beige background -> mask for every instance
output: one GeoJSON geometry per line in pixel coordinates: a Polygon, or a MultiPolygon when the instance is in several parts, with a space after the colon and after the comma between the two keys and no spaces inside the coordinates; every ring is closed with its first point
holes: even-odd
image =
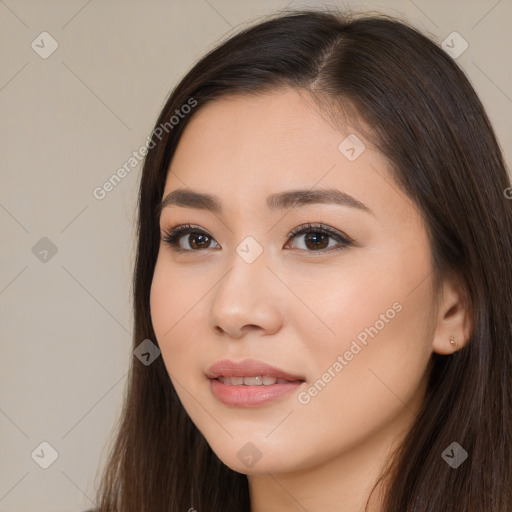
{"type": "MultiPolygon", "coordinates": [[[[134,219],[140,164],[100,201],[93,196],[93,188],[99,187],[143,145],[167,96],[181,75],[212,45],[236,26],[283,7],[321,6],[323,2],[206,0],[103,1],[99,0],[0,0],[0,87],[2,163],[0,197],[0,221],[2,240],[0,279],[0,460],[0,512],[79,512],[93,505],[96,471],[103,460],[105,445],[120,409],[131,352],[131,274],[134,257],[134,219]],[[45,30],[59,43],[56,51],[44,60],[30,45],[45,30]],[[40,442],[47,441],[59,454],[49,469],[43,469],[30,457],[36,447],[42,461],[40,442]],[[57,253],[42,263],[32,248],[45,236],[57,247],[57,253]]],[[[405,17],[440,41],[456,30],[470,45],[457,61],[464,68],[487,109],[509,163],[512,155],[511,31],[512,0],[474,0],[458,1],[396,0],[387,2],[330,2],[357,10],[372,9],[405,17]]]]}

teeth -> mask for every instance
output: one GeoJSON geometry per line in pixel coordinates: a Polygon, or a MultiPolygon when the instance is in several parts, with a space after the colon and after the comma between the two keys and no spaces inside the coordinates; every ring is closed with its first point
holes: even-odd
{"type": "Polygon", "coordinates": [[[262,385],[263,383],[263,377],[261,376],[257,376],[253,377],[243,377],[243,381],[245,385],[252,385],[250,386],[262,385]]]}
{"type": "Polygon", "coordinates": [[[227,385],[246,385],[250,386],[265,385],[269,385],[285,383],[290,382],[284,379],[276,379],[275,377],[267,376],[243,377],[227,377],[219,376],[218,380],[227,385]]]}

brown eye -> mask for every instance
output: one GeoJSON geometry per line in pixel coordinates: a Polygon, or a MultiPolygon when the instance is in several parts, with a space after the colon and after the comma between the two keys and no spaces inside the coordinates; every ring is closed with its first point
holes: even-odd
{"type": "Polygon", "coordinates": [[[163,242],[169,245],[174,250],[180,252],[199,252],[199,251],[211,248],[211,244],[214,240],[210,235],[199,228],[189,225],[180,225],[165,232],[162,238],[163,242]]]}
{"type": "Polygon", "coordinates": [[[190,246],[194,249],[203,249],[208,248],[211,241],[211,239],[209,236],[202,233],[192,233],[188,235],[188,239],[190,246]]]}
{"type": "MultiPolygon", "coordinates": [[[[290,233],[289,240],[294,238],[298,239],[303,236],[304,238],[303,247],[298,244],[300,250],[304,250],[310,252],[328,252],[332,250],[339,250],[351,245],[353,241],[348,237],[344,236],[335,229],[322,225],[315,225],[307,224],[307,225],[296,228],[290,233]],[[332,239],[333,243],[329,244],[332,239]]],[[[288,241],[286,248],[290,245],[288,241]]]]}

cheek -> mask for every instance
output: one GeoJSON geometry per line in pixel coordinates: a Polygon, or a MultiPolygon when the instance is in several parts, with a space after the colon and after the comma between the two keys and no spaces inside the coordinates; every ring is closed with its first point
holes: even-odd
{"type": "Polygon", "coordinates": [[[321,344],[315,342],[315,348],[308,353],[312,369],[307,387],[297,397],[293,417],[282,431],[283,452],[293,451],[297,439],[306,439],[303,451],[307,454],[309,463],[316,463],[323,457],[341,453],[365,439],[378,433],[391,429],[396,433],[414,418],[419,408],[424,391],[424,377],[429,354],[421,334],[412,326],[418,318],[418,312],[410,301],[401,302],[402,310],[395,301],[395,308],[388,315],[388,324],[378,318],[381,313],[386,313],[388,304],[392,306],[387,296],[382,302],[383,307],[354,311],[354,317],[349,316],[352,310],[347,307],[347,315],[338,314],[338,323],[331,321],[338,334],[330,338],[330,342],[321,344]]]}
{"type": "MultiPolygon", "coordinates": [[[[379,266],[374,265],[372,270],[361,268],[341,276],[339,272],[322,281],[324,285],[306,294],[308,306],[317,313],[317,319],[304,313],[300,317],[303,346],[310,362],[310,387],[302,397],[302,403],[308,402],[306,416],[312,417],[329,416],[329,425],[344,425],[347,429],[351,423],[355,428],[363,423],[376,426],[397,413],[409,400],[413,400],[425,376],[425,371],[431,355],[431,334],[427,307],[432,299],[427,269],[420,265],[407,275],[394,257],[388,265],[383,257],[379,266]]],[[[414,265],[409,261],[409,270],[414,265]]]]}
{"type": "Polygon", "coordinates": [[[403,299],[399,281],[391,279],[386,268],[370,271],[364,266],[346,264],[351,270],[344,273],[338,268],[333,268],[331,273],[320,268],[317,276],[311,273],[294,287],[295,294],[302,299],[303,304],[290,297],[290,304],[295,304],[290,314],[294,321],[301,321],[300,329],[305,336],[310,347],[314,349],[317,355],[314,359],[318,360],[318,355],[326,351],[331,357],[333,352],[342,353],[350,348],[351,341],[357,337],[364,343],[365,329],[378,321],[378,327],[387,327],[389,323],[382,324],[381,313],[386,317],[383,321],[396,318],[398,305],[393,310],[393,304],[403,299]],[[304,304],[308,307],[309,312],[305,309],[304,304]]]}
{"type": "Polygon", "coordinates": [[[168,264],[157,260],[150,293],[150,308],[153,327],[166,365],[171,361],[168,355],[172,352],[172,366],[178,366],[180,361],[189,352],[197,350],[196,344],[200,342],[201,338],[199,330],[202,326],[198,323],[198,312],[201,308],[201,302],[208,290],[207,283],[193,277],[190,272],[174,269],[168,264]]]}
{"type": "Polygon", "coordinates": [[[347,272],[340,272],[339,268],[334,268],[330,274],[322,277],[323,286],[309,296],[313,307],[324,324],[329,327],[323,340],[319,340],[316,349],[325,349],[332,354],[331,346],[340,353],[350,349],[355,339],[362,347],[362,351],[373,353],[369,348],[379,351],[379,357],[386,361],[395,352],[410,353],[410,348],[414,349],[411,355],[418,354],[423,358],[428,354],[430,330],[428,311],[433,298],[431,287],[431,263],[427,243],[424,239],[424,246],[414,252],[400,241],[383,246],[371,253],[357,254],[354,260],[346,261],[347,272]]]}

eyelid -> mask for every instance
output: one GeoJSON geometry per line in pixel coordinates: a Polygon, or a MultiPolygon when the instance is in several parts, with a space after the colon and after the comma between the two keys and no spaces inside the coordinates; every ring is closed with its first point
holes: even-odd
{"type": "Polygon", "coordinates": [[[350,237],[344,233],[336,229],[322,223],[306,223],[296,227],[290,231],[286,238],[289,238],[295,236],[302,233],[312,231],[316,229],[320,232],[325,232],[337,239],[350,243],[355,241],[350,237]]]}

